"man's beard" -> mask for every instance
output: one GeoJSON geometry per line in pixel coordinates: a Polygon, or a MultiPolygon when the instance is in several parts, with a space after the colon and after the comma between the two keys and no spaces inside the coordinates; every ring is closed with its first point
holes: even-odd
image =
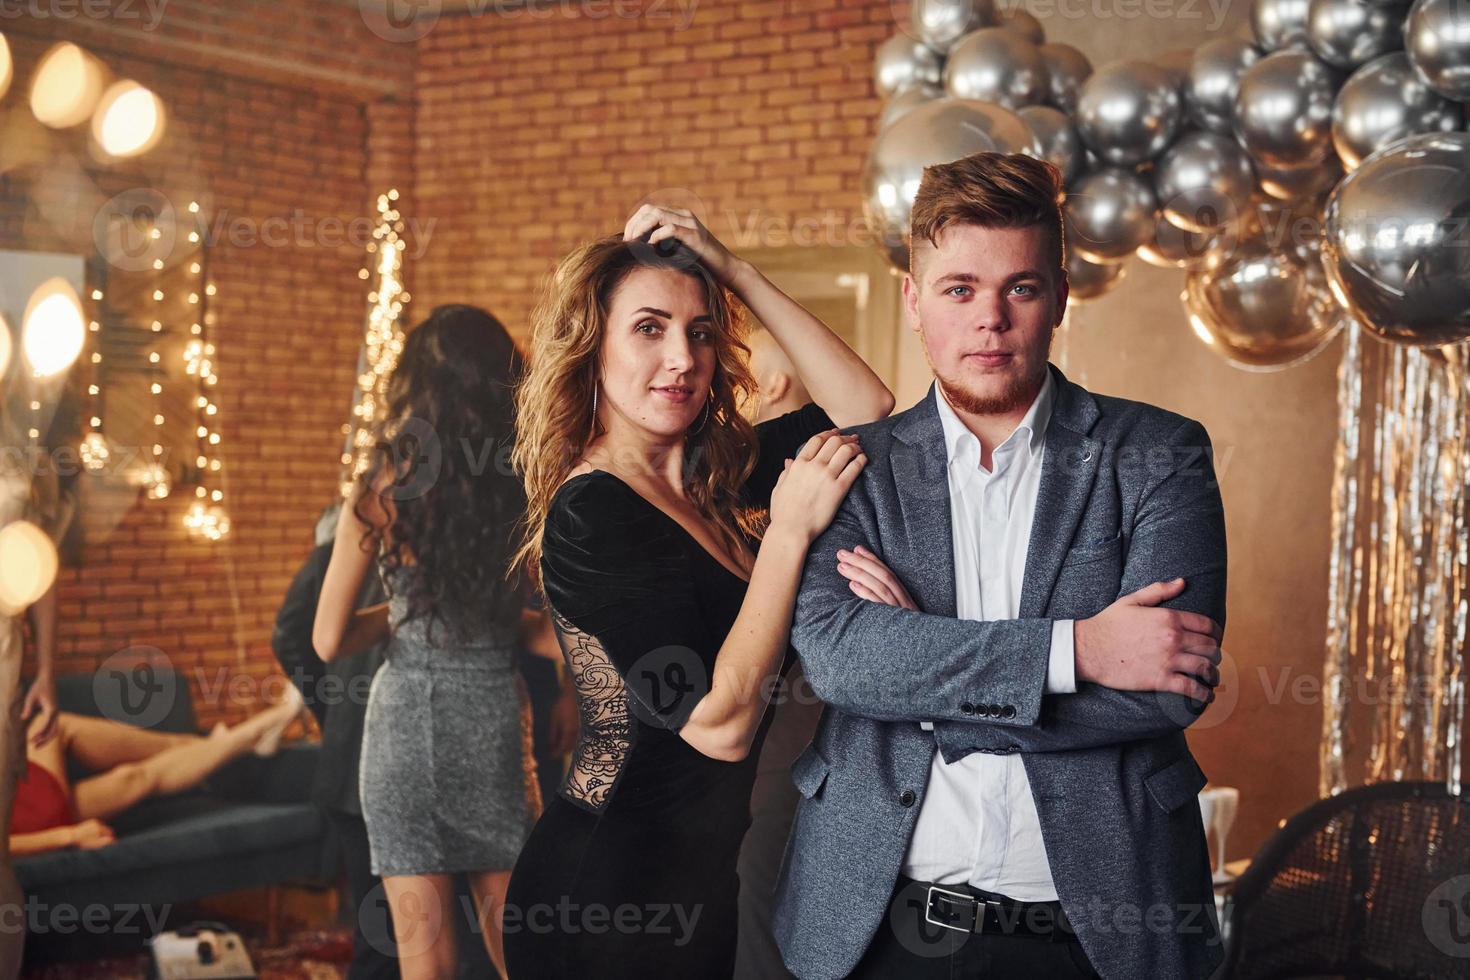
{"type": "Polygon", "coordinates": [[[1030,405],[1044,381],[1045,362],[1041,371],[1007,377],[1003,389],[995,395],[980,395],[955,382],[936,375],[936,380],[945,396],[954,408],[972,415],[996,415],[1007,414],[1030,405]]]}
{"type": "Polygon", "coordinates": [[[1046,353],[1037,370],[1008,376],[1004,387],[998,395],[984,396],[963,387],[960,382],[942,377],[937,370],[920,333],[921,348],[941,390],[951,405],[957,409],[973,415],[991,415],[1006,414],[1029,406],[1046,380],[1047,366],[1056,331],[1054,329],[1048,339],[1046,353]]]}

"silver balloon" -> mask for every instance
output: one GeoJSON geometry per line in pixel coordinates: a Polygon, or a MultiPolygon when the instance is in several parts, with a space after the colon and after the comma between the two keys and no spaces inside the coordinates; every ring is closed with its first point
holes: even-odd
{"type": "Polygon", "coordinates": [[[962,38],[951,50],[945,66],[944,85],[949,94],[956,98],[993,102],[1011,109],[1044,102],[1048,93],[1046,67],[1037,46],[1015,31],[996,27],[977,30],[962,38]]]}
{"type": "Polygon", "coordinates": [[[1256,163],[1255,169],[1259,186],[1271,199],[1283,202],[1315,200],[1333,187],[1342,176],[1343,171],[1335,155],[1331,155],[1318,163],[1298,168],[1275,168],[1256,163]]]}
{"type": "Polygon", "coordinates": [[[997,21],[997,26],[1012,30],[1021,34],[1034,44],[1039,46],[1045,43],[1045,35],[1040,21],[1032,14],[1018,7],[1012,7],[1008,9],[1001,9],[997,21]]]}
{"type": "Polygon", "coordinates": [[[1267,52],[1273,52],[1295,44],[1305,45],[1308,39],[1306,31],[1310,0],[1254,0],[1250,13],[1251,28],[1258,45],[1267,52]]]}
{"type": "Polygon", "coordinates": [[[1203,263],[1215,236],[1209,233],[1187,231],[1160,215],[1156,223],[1152,237],[1137,249],[1139,257],[1150,264],[1163,268],[1194,268],[1203,263]]]}
{"type": "Polygon", "coordinates": [[[1069,248],[1066,259],[1067,280],[1069,287],[1069,301],[1085,301],[1097,298],[1114,288],[1126,276],[1126,265],[1122,263],[1096,263],[1088,261],[1069,248]]]}
{"type": "Polygon", "coordinates": [[[943,59],[940,54],[906,34],[900,33],[891,37],[878,47],[875,59],[874,75],[875,85],[880,96],[886,98],[911,87],[922,86],[937,86],[942,79],[943,59]]]}
{"type": "Polygon", "coordinates": [[[994,104],[944,98],[916,106],[876,135],[862,174],[864,208],[869,228],[878,236],[891,261],[895,249],[908,238],[911,210],[925,166],[949,162],[979,152],[1023,153],[1040,157],[1040,145],[1028,125],[1012,112],[994,104]]]}
{"type": "Polygon", "coordinates": [[[1181,114],[1180,90],[1166,69],[1141,61],[1120,61],[1099,68],[1083,85],[1078,99],[1077,124],[1084,143],[1106,162],[1121,165],[1133,165],[1155,157],[1168,145],[1177,130],[1181,114]]]}
{"type": "Polygon", "coordinates": [[[1330,291],[1321,257],[1318,221],[1313,216],[1284,213],[1249,213],[1240,239],[1211,248],[1200,267],[1187,273],[1183,300],[1194,332],[1210,349],[1238,367],[1254,370],[1278,370],[1298,364],[1322,350],[1347,320],[1330,291]]]}
{"type": "Polygon", "coordinates": [[[1233,135],[1234,102],[1241,77],[1247,69],[1261,57],[1260,51],[1248,41],[1232,38],[1219,38],[1202,44],[1196,51],[1191,63],[1185,89],[1185,101],[1189,117],[1200,126],[1223,135],[1233,135]]]}
{"type": "Polygon", "coordinates": [[[1308,40],[1312,48],[1321,59],[1334,67],[1351,70],[1385,53],[1402,48],[1402,25],[1408,6],[1373,6],[1363,0],[1310,0],[1307,27],[1308,40]]]}
{"type": "Polygon", "coordinates": [[[879,117],[878,129],[882,130],[919,105],[944,97],[944,90],[937,86],[919,86],[906,89],[890,97],[884,104],[879,117]]]}
{"type": "Polygon", "coordinates": [[[1293,49],[1274,52],[1248,67],[1241,79],[1235,105],[1235,124],[1237,135],[1253,157],[1270,167],[1301,167],[1320,161],[1331,149],[1331,117],[1335,94],[1342,80],[1341,74],[1307,51],[1293,49]]]}
{"type": "Polygon", "coordinates": [[[1192,132],[1180,138],[1161,156],[1154,169],[1154,188],[1165,217],[1183,229],[1196,232],[1212,231],[1236,220],[1248,204],[1255,187],[1255,177],[1249,157],[1232,138],[1208,132],[1192,132]]]}
{"type": "Polygon", "coordinates": [[[1371,331],[1388,341],[1413,346],[1438,346],[1470,340],[1470,133],[1413,135],[1365,158],[1334,190],[1325,209],[1327,266],[1339,299],[1371,331]]]}
{"type": "Polygon", "coordinates": [[[1055,166],[1062,175],[1064,186],[1069,186],[1081,175],[1085,164],[1081,140],[1071,119],[1064,113],[1049,106],[1029,106],[1018,110],[1017,114],[1029,125],[1040,143],[1043,159],[1055,166]]]}
{"type": "Polygon", "coordinates": [[[1440,95],[1463,102],[1470,101],[1470,5],[1463,0],[1416,0],[1410,11],[1404,30],[1405,47],[1416,69],[1428,84],[1440,95]]]}
{"type": "Polygon", "coordinates": [[[1125,261],[1141,245],[1152,237],[1158,212],[1155,194],[1146,179],[1130,170],[1110,167],[1086,175],[1067,193],[1064,205],[1067,248],[1092,262],[1113,263],[1125,261]]]}
{"type": "Polygon", "coordinates": [[[1427,85],[1413,69],[1406,53],[1396,52],[1381,57],[1363,66],[1348,79],[1338,94],[1333,112],[1332,133],[1335,147],[1347,170],[1353,170],[1364,157],[1401,138],[1424,133],[1453,131],[1461,128],[1465,118],[1463,109],[1459,104],[1443,98],[1427,85]]]}
{"type": "Polygon", "coordinates": [[[1041,46],[1040,50],[1048,75],[1048,104],[1070,115],[1076,112],[1078,94],[1082,85],[1093,72],[1092,64],[1083,53],[1073,46],[1061,43],[1048,43],[1041,46]]]}
{"type": "Polygon", "coordinates": [[[937,52],[944,54],[964,35],[982,27],[996,25],[997,14],[992,0],[914,0],[910,12],[910,25],[915,36],[937,52]]]}

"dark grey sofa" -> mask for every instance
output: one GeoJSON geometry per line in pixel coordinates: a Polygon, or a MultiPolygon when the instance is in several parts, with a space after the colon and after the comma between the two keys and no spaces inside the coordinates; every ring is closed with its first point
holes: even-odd
{"type": "MultiPolygon", "coordinates": [[[[115,843],[95,850],[67,849],[15,859],[15,870],[27,897],[27,962],[53,959],[63,949],[68,957],[139,947],[157,925],[164,930],[187,924],[173,905],[223,892],[299,881],[325,886],[335,880],[338,861],[324,816],[309,798],[319,751],[315,745],[294,744],[267,758],[248,756],[227,765],[197,789],[177,795],[146,800],[106,821],[118,835],[115,843]]],[[[101,716],[92,675],[73,675],[57,678],[57,705],[64,711],[101,716]]],[[[163,718],[150,726],[163,731],[198,732],[194,708],[181,677],[162,674],[159,679],[185,695],[173,697],[163,718]]],[[[73,781],[87,773],[73,769],[73,781]]]]}

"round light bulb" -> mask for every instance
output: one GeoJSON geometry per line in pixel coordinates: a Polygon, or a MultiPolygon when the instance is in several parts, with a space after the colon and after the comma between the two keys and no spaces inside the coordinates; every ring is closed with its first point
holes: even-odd
{"type": "Polygon", "coordinates": [[[75,44],[64,42],[51,48],[42,58],[33,77],[30,98],[31,109],[37,120],[47,126],[59,129],[72,127],[86,121],[92,114],[102,94],[105,71],[98,60],[75,44]]]}
{"type": "Polygon", "coordinates": [[[68,369],[82,350],[86,331],[85,322],[76,292],[66,280],[60,277],[53,277],[40,285],[31,295],[23,320],[22,345],[26,358],[36,375],[46,377],[54,376],[68,369]]]}
{"type": "Polygon", "coordinates": [[[124,158],[138,156],[153,148],[161,140],[165,126],[165,114],[162,102],[152,91],[132,80],[124,80],[114,84],[104,93],[93,117],[92,130],[94,138],[106,153],[115,158],[124,158]]]}
{"type": "Polygon", "coordinates": [[[41,528],[29,521],[17,520],[0,529],[0,613],[10,616],[16,616],[45,594],[54,581],[58,566],[58,558],[54,544],[41,528]]]}

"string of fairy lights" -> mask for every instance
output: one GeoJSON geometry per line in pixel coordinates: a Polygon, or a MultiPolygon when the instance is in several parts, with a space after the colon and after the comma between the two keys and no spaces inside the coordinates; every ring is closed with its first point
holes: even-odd
{"type": "MultiPolygon", "coordinates": [[[[184,523],[191,536],[217,542],[230,533],[230,517],[224,505],[223,488],[216,484],[221,478],[220,434],[218,430],[218,406],[211,396],[219,378],[215,370],[215,346],[211,340],[214,317],[209,300],[217,294],[216,286],[209,280],[207,251],[201,250],[199,258],[191,262],[188,272],[197,277],[196,288],[188,292],[187,303],[193,314],[189,339],[183,353],[187,375],[196,379],[198,388],[194,398],[197,449],[195,463],[199,476],[195,489],[196,498],[185,513],[184,523]]],[[[197,202],[190,202],[189,213],[198,216],[200,210],[197,202]]],[[[190,233],[189,242],[198,243],[199,237],[197,230],[190,233]]]]}
{"type": "MultiPolygon", "coordinates": [[[[392,188],[377,198],[378,219],[367,249],[370,262],[358,271],[361,281],[373,279],[350,421],[342,426],[346,441],[341,459],[343,471],[340,483],[344,497],[369,464],[389,378],[397,364],[403,348],[402,313],[411,296],[403,285],[404,223],[398,206],[399,192],[392,188]]],[[[207,251],[201,248],[188,267],[193,287],[187,295],[187,309],[191,312],[190,335],[182,351],[185,373],[198,386],[193,397],[197,482],[183,522],[191,537],[216,542],[230,533],[230,517],[224,501],[219,408],[213,394],[218,383],[211,303],[218,287],[210,280],[207,251]]],[[[142,482],[149,499],[165,499],[172,491],[164,444],[166,372],[161,347],[166,329],[164,306],[170,294],[160,281],[150,294],[157,311],[150,325],[154,341],[148,354],[155,438],[142,482]]],[[[106,441],[102,436],[100,389],[95,377],[88,390],[94,401],[88,440],[101,448],[92,457],[105,463],[106,441]]],[[[188,212],[202,222],[198,201],[189,203],[188,212]]],[[[189,244],[197,245],[201,239],[197,229],[188,233],[189,244]]],[[[101,352],[93,351],[93,367],[100,365],[101,352]]],[[[162,259],[154,259],[154,271],[163,271],[162,259]]],[[[95,289],[93,299],[100,302],[104,294],[95,289]]]]}
{"type": "MultiPolygon", "coordinates": [[[[218,290],[209,278],[207,251],[201,247],[189,263],[186,282],[181,288],[161,277],[166,265],[161,257],[153,259],[152,271],[161,275],[144,293],[151,306],[146,361],[153,438],[139,480],[148,500],[164,500],[171,495],[174,481],[167,463],[166,430],[169,418],[166,385],[170,382],[166,349],[171,331],[169,322],[182,292],[187,290],[184,306],[190,334],[182,351],[183,368],[197,389],[192,397],[195,442],[195,497],[181,519],[191,538],[218,542],[230,532],[230,522],[222,488],[216,485],[221,475],[220,436],[218,429],[219,408],[212,395],[219,379],[215,366],[215,347],[208,331],[215,321],[208,301],[218,290]]],[[[87,389],[91,408],[89,428],[83,440],[81,455],[85,465],[94,471],[104,468],[110,455],[103,428],[101,378],[102,351],[94,339],[101,328],[99,311],[88,325],[95,342],[91,357],[94,375],[87,389]]],[[[202,219],[199,203],[191,200],[187,210],[197,225],[187,236],[188,242],[197,247],[202,239],[197,226],[202,219]]],[[[99,288],[90,293],[94,302],[100,304],[106,294],[99,288]]],[[[157,240],[163,231],[155,225],[148,233],[157,240]]]]}
{"type": "MultiPolygon", "coordinates": [[[[216,315],[210,304],[219,291],[210,278],[207,250],[201,248],[188,264],[187,297],[181,305],[180,286],[159,276],[143,293],[153,307],[146,355],[153,439],[140,481],[148,500],[165,500],[173,492],[173,478],[167,463],[165,430],[168,422],[166,346],[170,332],[170,307],[189,311],[189,335],[182,349],[183,371],[196,387],[192,397],[195,458],[194,496],[182,519],[191,538],[218,542],[230,533],[231,519],[225,505],[218,403],[213,396],[219,381],[213,330],[216,315]]],[[[377,198],[378,220],[366,249],[370,260],[359,271],[360,280],[372,280],[350,421],[342,426],[346,441],[342,457],[341,489],[345,495],[370,462],[377,424],[381,421],[387,381],[397,364],[403,348],[402,313],[411,296],[403,285],[404,223],[398,206],[399,192],[392,188],[377,198]]],[[[104,291],[98,287],[89,293],[94,305],[88,324],[92,376],[86,389],[89,424],[82,441],[81,457],[88,470],[104,470],[111,454],[104,432],[100,335],[104,291]]],[[[187,206],[197,225],[202,219],[197,200],[187,206]]],[[[199,245],[201,237],[197,228],[187,235],[190,245],[199,245]]],[[[164,273],[163,259],[154,259],[153,272],[164,273]]]]}
{"type": "Polygon", "coordinates": [[[376,281],[369,295],[363,347],[360,354],[356,387],[349,421],[343,425],[345,444],[341,459],[343,469],[339,485],[345,499],[356,480],[369,465],[375,438],[375,425],[380,420],[387,380],[397,364],[403,345],[403,332],[400,327],[403,306],[412,299],[402,282],[403,253],[407,245],[402,237],[404,226],[397,204],[399,192],[391,189],[377,198],[378,220],[367,248],[371,270],[367,265],[359,270],[359,279],[367,281],[376,273],[376,281]]]}
{"type": "Polygon", "coordinates": [[[79,445],[79,456],[84,467],[91,472],[100,471],[108,465],[111,453],[103,431],[101,388],[100,384],[103,356],[99,346],[101,309],[104,293],[101,289],[93,289],[90,294],[91,304],[88,321],[88,341],[92,348],[89,360],[92,366],[91,378],[87,388],[87,401],[89,420],[88,428],[79,445]]]}

